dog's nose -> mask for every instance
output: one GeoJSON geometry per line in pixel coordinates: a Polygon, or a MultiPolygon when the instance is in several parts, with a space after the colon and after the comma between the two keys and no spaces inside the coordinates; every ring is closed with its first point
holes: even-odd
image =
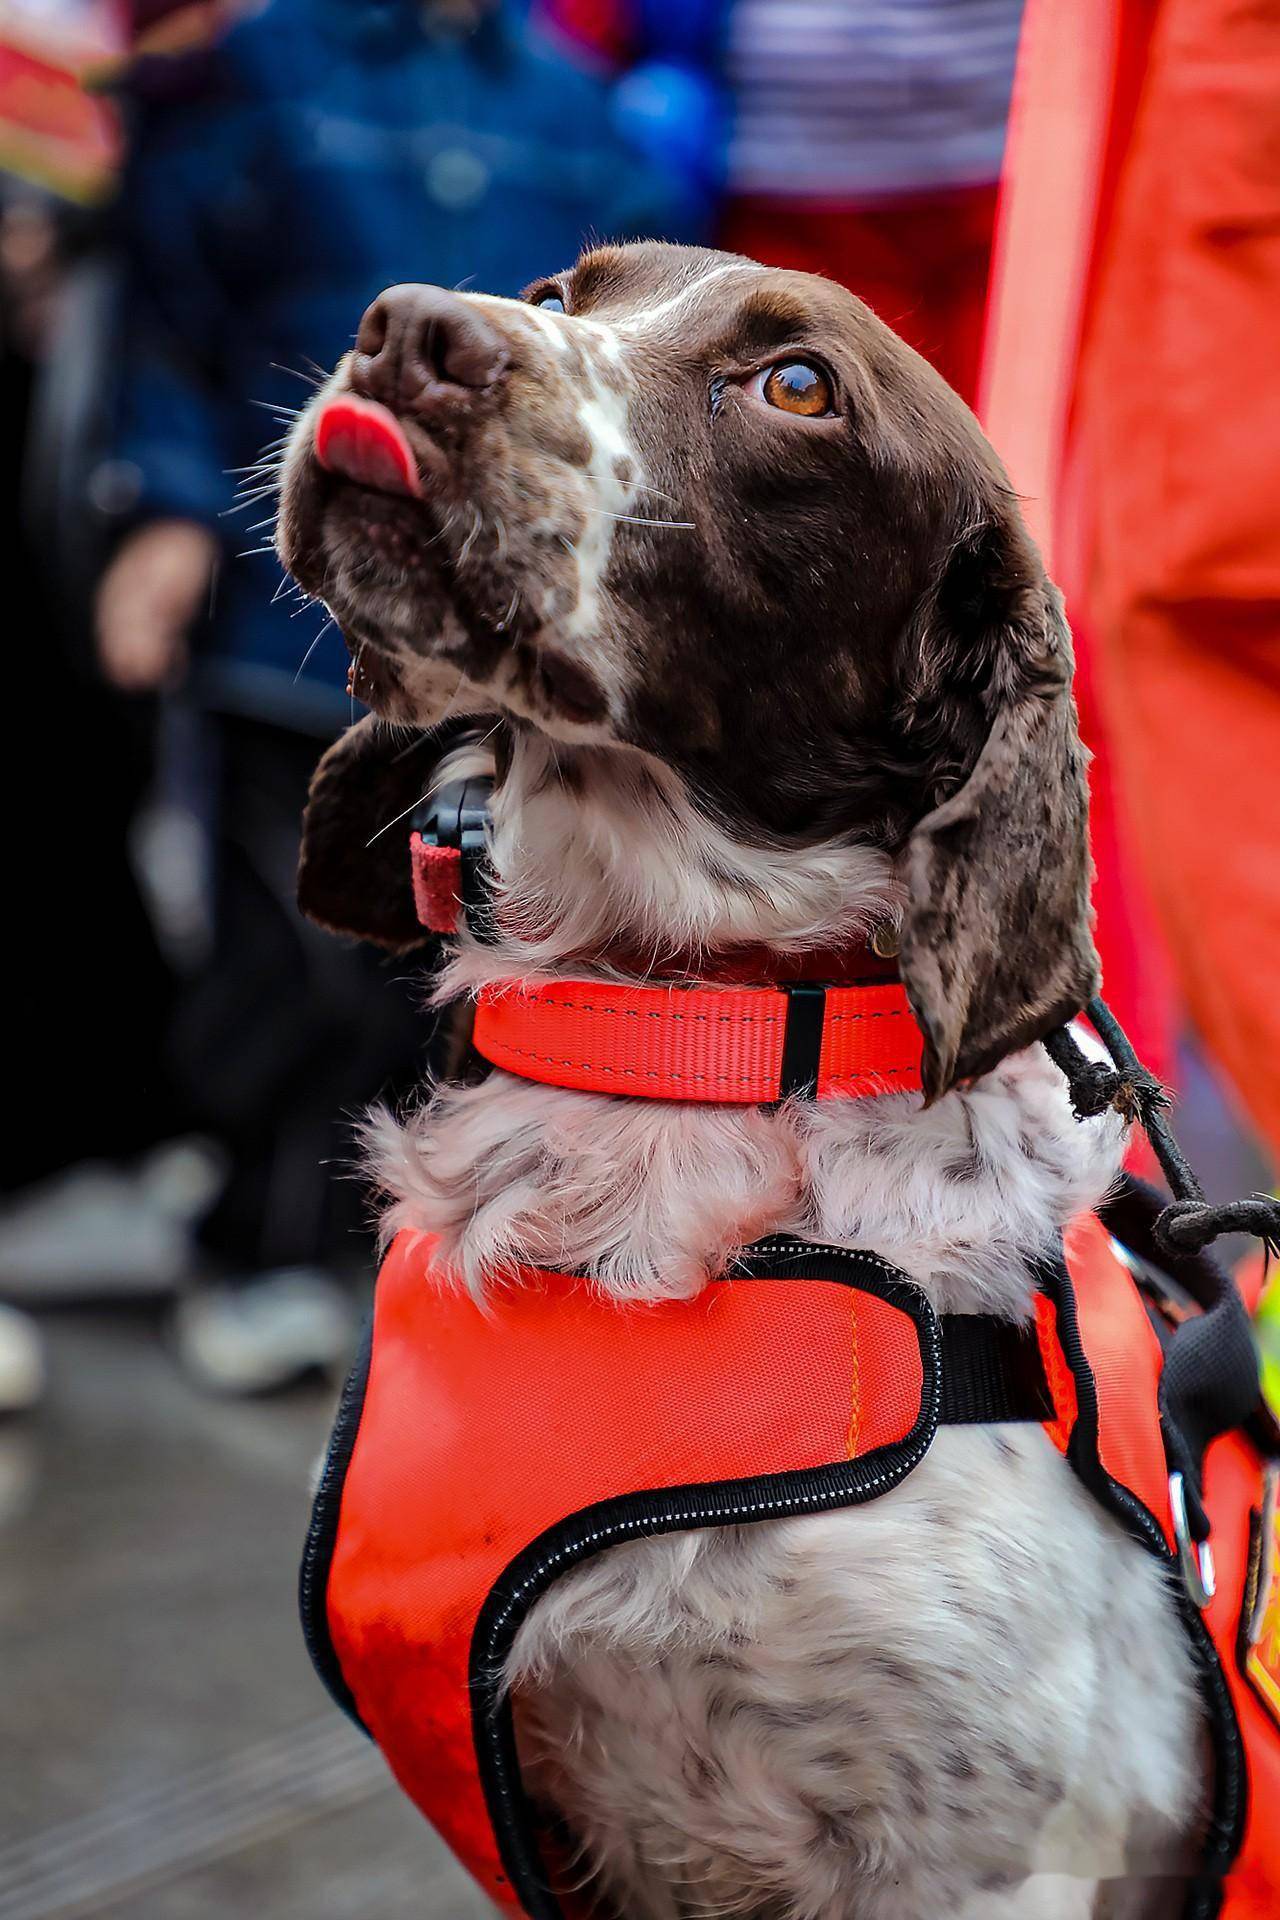
{"type": "Polygon", "coordinates": [[[459,294],[435,286],[408,284],[388,288],[365,312],[358,331],[350,375],[354,389],[396,410],[428,418],[434,411],[465,406],[505,374],[508,360],[504,339],[476,307],[459,294]]]}

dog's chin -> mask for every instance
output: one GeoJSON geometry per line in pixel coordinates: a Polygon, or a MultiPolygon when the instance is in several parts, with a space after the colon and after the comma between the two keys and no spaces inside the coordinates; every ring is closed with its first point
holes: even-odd
{"type": "Polygon", "coordinates": [[[516,723],[528,726],[565,745],[594,745],[617,744],[619,737],[603,690],[591,671],[557,650],[553,644],[526,643],[479,689],[490,709],[497,708],[516,723]]]}
{"type": "Polygon", "coordinates": [[[338,594],[328,602],[352,654],[351,691],[357,699],[385,718],[428,730],[448,717],[497,711],[562,743],[600,745],[619,740],[605,686],[589,665],[537,631],[508,636],[489,624],[473,629],[466,609],[435,583],[427,591],[391,591],[374,581],[359,593],[338,594]],[[392,618],[386,619],[388,599],[392,604],[392,618]]]}
{"type": "Polygon", "coordinates": [[[350,691],[358,701],[386,720],[427,730],[452,717],[499,712],[518,725],[531,727],[562,744],[596,746],[620,741],[606,695],[593,672],[549,642],[527,636],[497,647],[491,634],[470,635],[455,604],[433,596],[398,608],[393,628],[381,630],[365,598],[330,606],[351,652],[350,691]]]}
{"type": "Polygon", "coordinates": [[[438,525],[421,504],[331,480],[308,462],[300,464],[286,489],[278,542],[282,560],[309,594],[326,602],[352,654],[351,692],[363,705],[396,724],[428,729],[453,716],[497,711],[562,743],[601,745],[618,739],[614,707],[580,640],[568,646],[518,613],[527,598],[504,583],[492,607],[493,585],[485,569],[465,566],[466,552],[453,552],[449,527],[438,525]]]}

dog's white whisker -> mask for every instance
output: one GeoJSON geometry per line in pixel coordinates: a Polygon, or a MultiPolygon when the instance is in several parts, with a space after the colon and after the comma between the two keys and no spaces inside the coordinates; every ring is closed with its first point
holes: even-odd
{"type": "Polygon", "coordinates": [[[295,378],[314,390],[330,377],[318,368],[314,373],[304,372],[282,363],[274,362],[269,363],[273,370],[279,371],[289,377],[295,378]]]}
{"type": "MultiPolygon", "coordinates": [[[[625,483],[630,490],[645,492],[666,500],[673,505],[678,504],[675,496],[645,482],[634,479],[625,483]]],[[[604,474],[587,471],[585,477],[610,485],[621,485],[616,474],[604,474]]]]}
{"type": "Polygon", "coordinates": [[[388,831],[416,810],[428,797],[429,789],[424,789],[411,803],[392,819],[387,822],[374,833],[365,844],[366,848],[370,847],[388,831]]]}
{"type": "Polygon", "coordinates": [[[239,514],[278,494],[278,485],[274,480],[267,484],[237,492],[230,506],[219,511],[219,517],[224,518],[239,514]]]}
{"type": "Polygon", "coordinates": [[[653,518],[617,512],[583,503],[583,511],[598,514],[615,521],[647,527],[683,530],[696,530],[696,523],[653,518]]]}
{"type": "Polygon", "coordinates": [[[336,629],[336,621],[330,616],[315,635],[307,649],[294,676],[294,685],[299,680],[321,640],[331,628],[336,629]]]}
{"type": "Polygon", "coordinates": [[[473,525],[458,551],[456,562],[458,566],[464,565],[473,547],[483,528],[483,518],[479,510],[473,507],[473,525]]]}

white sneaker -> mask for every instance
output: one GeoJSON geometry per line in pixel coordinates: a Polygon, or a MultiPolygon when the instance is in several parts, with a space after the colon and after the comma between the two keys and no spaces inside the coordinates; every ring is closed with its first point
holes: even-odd
{"type": "Polygon", "coordinates": [[[183,1297],[176,1308],[172,1330],[182,1367],[203,1388],[229,1395],[261,1394],[282,1388],[315,1371],[336,1375],[350,1358],[355,1315],[350,1297],[322,1271],[297,1267],[266,1274],[237,1287],[200,1287],[183,1297]]]}
{"type": "Polygon", "coordinates": [[[43,1341],[35,1322],[25,1314],[7,1305],[0,1305],[0,1414],[10,1414],[26,1411],[35,1406],[42,1397],[46,1381],[46,1370],[43,1341]]]}
{"type": "Polygon", "coordinates": [[[86,1161],[64,1170],[12,1197],[0,1210],[0,1285],[7,1296],[30,1305],[86,1296],[144,1296],[173,1292],[190,1266],[193,1224],[214,1200],[224,1177],[216,1150],[198,1137],[163,1143],[130,1169],[86,1161]]]}

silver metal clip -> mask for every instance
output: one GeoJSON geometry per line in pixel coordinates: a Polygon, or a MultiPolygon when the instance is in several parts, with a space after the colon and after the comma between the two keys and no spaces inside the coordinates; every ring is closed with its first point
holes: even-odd
{"type": "Polygon", "coordinates": [[[1179,1563],[1186,1590],[1193,1604],[1203,1612],[1216,1593],[1216,1573],[1211,1543],[1207,1540],[1198,1545],[1191,1539],[1183,1473],[1176,1471],[1169,1475],[1168,1490],[1179,1563]]]}

